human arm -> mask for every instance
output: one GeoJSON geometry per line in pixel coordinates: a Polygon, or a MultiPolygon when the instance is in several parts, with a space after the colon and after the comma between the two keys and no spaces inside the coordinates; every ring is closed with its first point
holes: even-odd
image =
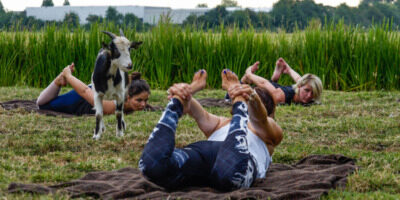
{"type": "Polygon", "coordinates": [[[282,130],[279,125],[275,122],[273,118],[268,117],[268,113],[265,107],[260,98],[254,90],[248,85],[242,84],[243,85],[238,85],[231,87],[228,91],[229,95],[234,99],[237,97],[241,97],[247,101],[249,117],[250,124],[249,128],[266,143],[270,153],[272,154],[275,147],[281,142],[282,138],[282,130]]]}
{"type": "Polygon", "coordinates": [[[175,84],[168,89],[168,93],[169,93],[168,97],[171,98],[174,96],[178,96],[183,102],[184,110],[184,114],[188,114],[194,118],[200,129],[205,135],[207,138],[216,130],[221,126],[221,121],[225,121],[223,117],[219,117],[212,114],[206,111],[196,99],[192,98],[193,90],[193,86],[185,83],[179,83],[175,84]]]}
{"type": "MultiPolygon", "coordinates": [[[[74,70],[74,66],[72,63],[71,67],[69,66],[65,67],[62,73],[67,83],[70,84],[73,89],[83,98],[90,104],[94,107],[94,93],[90,87],[89,87],[79,79],[72,75],[72,71],[74,70]]],[[[115,103],[112,101],[103,101],[103,113],[106,114],[113,114],[115,111],[115,103]]]]}
{"type": "Polygon", "coordinates": [[[268,116],[268,112],[262,102],[260,98],[254,90],[248,102],[249,119],[252,126],[257,134],[269,147],[270,152],[272,155],[273,150],[281,141],[283,137],[283,132],[280,126],[276,123],[274,119],[268,116]]]}
{"type": "Polygon", "coordinates": [[[288,74],[293,80],[294,81],[297,83],[301,78],[301,76],[289,66],[283,58],[280,58],[279,60],[278,58],[277,65],[281,65],[283,68],[283,72],[284,74],[288,74]]]}
{"type": "Polygon", "coordinates": [[[213,132],[214,132],[223,126],[227,121],[228,123],[229,119],[224,117],[220,117],[210,113],[204,109],[201,105],[196,99],[192,98],[189,103],[189,108],[188,113],[196,122],[201,131],[202,131],[207,138],[211,136],[213,132]]]}
{"type": "Polygon", "coordinates": [[[251,72],[251,67],[249,67],[246,71],[245,77],[247,85],[248,84],[253,84],[268,91],[271,95],[273,95],[277,103],[284,103],[285,101],[285,95],[282,89],[278,88],[276,88],[272,85],[270,81],[251,72]]]}

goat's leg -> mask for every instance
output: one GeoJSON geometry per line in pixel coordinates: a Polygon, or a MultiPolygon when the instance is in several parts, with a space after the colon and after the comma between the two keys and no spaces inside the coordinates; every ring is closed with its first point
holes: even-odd
{"type": "Polygon", "coordinates": [[[123,114],[124,102],[124,98],[117,98],[116,112],[117,125],[116,136],[122,136],[124,135],[125,125],[123,114]]]}
{"type": "Polygon", "coordinates": [[[101,136],[102,132],[106,129],[105,128],[103,120],[103,105],[102,103],[103,95],[99,94],[95,92],[94,97],[94,106],[96,111],[95,115],[96,117],[96,127],[94,132],[93,139],[98,140],[101,136]]]}

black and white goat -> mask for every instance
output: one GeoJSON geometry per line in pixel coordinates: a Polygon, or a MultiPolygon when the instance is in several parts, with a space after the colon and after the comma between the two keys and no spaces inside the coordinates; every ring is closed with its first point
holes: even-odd
{"type": "Polygon", "coordinates": [[[94,108],[96,111],[96,126],[93,138],[97,140],[105,130],[103,119],[103,99],[114,100],[116,101],[116,108],[115,112],[117,120],[116,136],[124,136],[125,124],[123,114],[125,95],[129,85],[128,74],[127,72],[132,69],[132,62],[130,56],[130,51],[132,48],[137,49],[142,42],[131,42],[126,38],[120,29],[120,36],[116,36],[115,34],[105,31],[102,32],[111,37],[112,41],[108,45],[103,42],[103,47],[100,51],[96,59],[94,71],[92,75],[92,82],[94,89],[94,108]]]}

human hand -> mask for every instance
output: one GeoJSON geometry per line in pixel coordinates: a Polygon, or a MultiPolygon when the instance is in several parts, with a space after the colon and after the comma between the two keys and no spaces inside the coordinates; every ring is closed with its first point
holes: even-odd
{"type": "Polygon", "coordinates": [[[249,100],[251,96],[254,92],[250,85],[244,84],[240,84],[242,85],[235,85],[231,86],[228,90],[228,93],[231,99],[235,99],[236,97],[241,96],[247,101],[249,100]]]}
{"type": "Polygon", "coordinates": [[[177,83],[170,87],[167,91],[168,95],[168,99],[175,98],[176,98],[182,103],[183,107],[183,112],[184,114],[188,112],[189,110],[189,101],[191,100],[192,94],[192,89],[190,85],[186,83],[177,83]]]}
{"type": "Polygon", "coordinates": [[[189,84],[185,83],[175,83],[174,85],[170,87],[167,91],[168,95],[168,99],[170,99],[174,96],[177,96],[183,100],[190,100],[190,99],[192,95],[192,89],[189,84]]]}

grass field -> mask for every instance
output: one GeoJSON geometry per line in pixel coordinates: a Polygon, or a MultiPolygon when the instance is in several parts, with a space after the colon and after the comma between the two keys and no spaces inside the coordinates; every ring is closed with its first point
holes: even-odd
{"type": "MultiPolygon", "coordinates": [[[[368,92],[343,92],[325,91],[322,100],[322,104],[310,107],[294,106],[281,106],[277,108],[276,120],[284,130],[284,140],[274,153],[274,162],[291,164],[304,157],[311,154],[342,154],[349,157],[355,158],[360,169],[349,177],[347,188],[330,192],[325,198],[330,199],[400,199],[400,92],[388,92],[384,91],[368,92]]],[[[0,199],[64,199],[69,197],[58,194],[51,196],[32,196],[28,194],[20,194],[12,195],[7,193],[7,186],[12,182],[51,184],[79,178],[88,172],[98,170],[112,170],[130,166],[136,167],[140,155],[149,134],[160,117],[161,112],[137,112],[132,115],[126,116],[127,127],[126,136],[122,138],[115,138],[115,116],[105,116],[106,132],[99,141],[93,141],[92,137],[95,121],[95,117],[77,117],[71,118],[49,117],[20,110],[14,110],[6,111],[0,107],[0,199]]],[[[176,144],[180,147],[195,141],[205,139],[193,120],[188,117],[183,117],[178,127],[176,144]]],[[[32,99],[38,96],[40,89],[21,87],[0,87],[0,102],[15,99],[32,99]]],[[[150,105],[164,105],[166,101],[166,91],[152,91],[150,105]]],[[[197,94],[196,98],[208,97],[223,98],[224,94],[223,90],[206,90],[197,94]]],[[[229,116],[229,110],[221,108],[207,108],[210,112],[222,115],[229,116]]]]}

